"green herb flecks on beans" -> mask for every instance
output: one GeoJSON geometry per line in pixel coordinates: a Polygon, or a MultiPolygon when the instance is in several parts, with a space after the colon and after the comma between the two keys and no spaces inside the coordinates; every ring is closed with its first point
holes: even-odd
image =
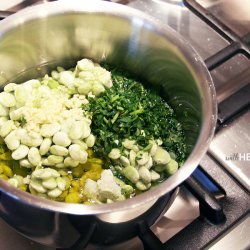
{"type": "Polygon", "coordinates": [[[89,103],[87,108],[93,114],[91,128],[97,139],[93,149],[100,155],[105,156],[114,148],[121,147],[122,141],[127,138],[135,140],[140,146],[147,147],[149,139],[161,139],[163,142],[162,146],[169,152],[176,157],[176,160],[181,164],[184,160],[186,156],[186,149],[185,140],[181,125],[178,121],[172,108],[158,95],[151,90],[146,89],[140,82],[124,75],[120,71],[113,70],[111,73],[113,83],[113,87],[108,89],[96,98],[89,98],[89,103]]]}

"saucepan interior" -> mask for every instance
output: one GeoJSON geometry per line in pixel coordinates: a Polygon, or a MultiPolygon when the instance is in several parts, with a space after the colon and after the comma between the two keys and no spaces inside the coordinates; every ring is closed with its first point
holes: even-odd
{"type": "MultiPolygon", "coordinates": [[[[80,214],[89,213],[100,213],[112,211],[116,209],[125,209],[132,206],[139,206],[147,202],[152,202],[178,185],[189,176],[196,167],[205,151],[214,131],[216,116],[215,96],[213,84],[209,74],[199,55],[175,32],[157,23],[150,18],[141,13],[121,5],[94,1],[87,4],[71,1],[63,1],[31,7],[14,15],[0,23],[0,58],[1,66],[0,83],[2,88],[8,82],[15,82],[20,83],[26,80],[42,76],[58,66],[70,69],[80,58],[89,58],[97,62],[105,62],[129,72],[142,80],[146,85],[157,90],[160,95],[173,107],[184,129],[189,152],[189,156],[185,163],[176,174],[157,187],[129,200],[108,205],[94,206],[90,209],[83,205],[68,205],[40,199],[36,197],[32,198],[35,205],[58,211],[80,214]]],[[[25,201],[30,200],[31,195],[16,191],[17,196],[25,201]]],[[[2,190],[13,190],[6,184],[1,182],[2,190]]]]}

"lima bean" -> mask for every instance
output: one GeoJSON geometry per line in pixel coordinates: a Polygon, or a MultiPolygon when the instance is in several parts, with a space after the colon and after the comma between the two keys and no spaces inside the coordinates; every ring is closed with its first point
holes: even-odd
{"type": "Polygon", "coordinates": [[[159,174],[153,170],[150,171],[151,176],[151,180],[154,181],[158,180],[159,178],[160,180],[160,174],[159,174]]]}
{"type": "Polygon", "coordinates": [[[152,146],[150,150],[150,155],[153,156],[154,156],[156,152],[158,147],[156,143],[153,141],[151,142],[152,146]]]}
{"type": "Polygon", "coordinates": [[[40,179],[47,179],[51,177],[59,177],[60,175],[55,169],[49,168],[40,168],[42,169],[37,169],[32,173],[32,177],[40,179]]]}
{"type": "Polygon", "coordinates": [[[42,156],[48,153],[49,150],[52,143],[52,142],[51,138],[44,138],[44,139],[41,144],[39,150],[39,152],[42,156]]]}
{"type": "Polygon", "coordinates": [[[80,145],[75,144],[71,144],[73,145],[70,145],[69,149],[69,153],[72,159],[73,159],[80,162],[81,163],[85,163],[87,160],[88,155],[86,151],[82,150],[81,149],[80,145]]]}
{"type": "Polygon", "coordinates": [[[52,145],[54,146],[51,146],[49,150],[50,150],[50,151],[53,155],[64,156],[68,155],[68,149],[64,147],[56,145],[52,145]]]}
{"type": "Polygon", "coordinates": [[[42,182],[43,187],[47,188],[48,189],[55,189],[57,187],[57,183],[55,179],[56,178],[51,178],[47,179],[43,181],[42,182]]]}
{"type": "Polygon", "coordinates": [[[31,137],[31,136],[27,134],[26,136],[22,136],[21,139],[21,143],[27,146],[32,147],[36,147],[40,146],[43,141],[42,137],[34,138],[31,137]]]}
{"type": "Polygon", "coordinates": [[[53,197],[51,198],[55,198],[61,195],[62,193],[62,192],[59,188],[55,188],[55,189],[48,192],[48,196],[53,197]]]}
{"type": "Polygon", "coordinates": [[[42,165],[49,166],[53,166],[54,164],[49,162],[47,158],[42,158],[42,165]]]}
{"type": "Polygon", "coordinates": [[[69,86],[74,84],[74,80],[75,78],[72,72],[70,71],[62,71],[61,73],[60,71],[59,78],[60,83],[66,86],[69,86]]]}
{"type": "Polygon", "coordinates": [[[171,159],[171,158],[168,152],[161,147],[158,147],[156,152],[154,156],[153,157],[153,158],[157,165],[158,164],[167,164],[171,159]]]}
{"type": "Polygon", "coordinates": [[[6,137],[15,127],[14,122],[11,120],[9,120],[5,122],[1,127],[0,132],[0,136],[2,137],[6,137]]]}
{"type": "Polygon", "coordinates": [[[144,191],[150,188],[151,184],[151,183],[146,184],[141,181],[138,181],[136,184],[136,186],[139,190],[144,191]]]}
{"type": "Polygon", "coordinates": [[[81,150],[79,153],[79,158],[78,159],[81,164],[86,163],[88,155],[86,151],[81,150]]]}
{"type": "Polygon", "coordinates": [[[178,170],[178,164],[175,160],[171,159],[170,162],[167,163],[166,167],[165,171],[166,169],[167,174],[172,175],[178,170]]]}
{"type": "Polygon", "coordinates": [[[122,187],[122,193],[124,193],[126,197],[129,197],[134,191],[133,187],[129,185],[125,185],[123,186],[122,187]]]}
{"type": "Polygon", "coordinates": [[[63,163],[59,163],[54,166],[57,168],[65,168],[65,164],[63,163]]]}
{"type": "Polygon", "coordinates": [[[79,165],[79,161],[75,160],[70,157],[66,157],[64,160],[64,163],[66,167],[77,167],[79,165]]]}
{"type": "Polygon", "coordinates": [[[46,193],[47,190],[43,187],[41,183],[36,180],[31,180],[29,185],[36,191],[40,193],[46,193]]]}
{"type": "Polygon", "coordinates": [[[92,91],[95,96],[97,96],[101,93],[105,91],[105,88],[102,84],[98,83],[94,83],[92,87],[92,91]]]}
{"type": "Polygon", "coordinates": [[[7,136],[6,136],[4,140],[7,146],[10,150],[14,150],[18,148],[20,145],[20,141],[17,137],[15,131],[10,132],[7,136]]]}
{"type": "Polygon", "coordinates": [[[128,158],[124,156],[122,156],[121,155],[120,160],[123,166],[128,167],[126,166],[130,166],[130,162],[128,158]]]}
{"type": "Polygon", "coordinates": [[[4,91],[7,92],[13,92],[16,88],[18,85],[15,83],[11,83],[7,84],[4,88],[4,91]]]}
{"type": "Polygon", "coordinates": [[[56,179],[57,185],[60,190],[64,191],[66,187],[66,181],[61,177],[57,177],[56,179]]]}
{"type": "Polygon", "coordinates": [[[115,159],[119,159],[121,157],[121,153],[119,149],[117,148],[113,148],[109,154],[108,153],[108,157],[115,160],[115,159]]]}
{"type": "Polygon", "coordinates": [[[16,100],[13,94],[6,92],[1,92],[0,95],[0,102],[3,106],[8,107],[14,107],[16,104],[16,100]]]}
{"type": "Polygon", "coordinates": [[[135,166],[136,162],[135,163],[136,157],[136,152],[135,152],[132,150],[130,150],[129,155],[130,164],[133,166],[135,166]]]}
{"type": "Polygon", "coordinates": [[[135,141],[133,140],[125,139],[122,143],[123,146],[128,149],[133,149],[134,145],[135,145],[135,141]]]}
{"type": "Polygon", "coordinates": [[[77,63],[77,69],[81,71],[89,71],[94,69],[95,68],[94,63],[90,60],[85,58],[80,60],[77,63]]]}
{"type": "Polygon", "coordinates": [[[88,147],[90,147],[90,148],[94,146],[95,142],[95,136],[92,134],[90,134],[86,139],[85,141],[88,147]]]}
{"type": "Polygon", "coordinates": [[[36,147],[32,147],[32,149],[31,147],[28,153],[28,159],[30,163],[34,166],[38,166],[41,162],[42,158],[41,160],[41,155],[40,157],[39,151],[36,147]]]}
{"type": "Polygon", "coordinates": [[[151,181],[151,175],[149,170],[145,167],[140,167],[138,171],[140,176],[140,179],[145,183],[150,183],[151,181]]]}
{"type": "Polygon", "coordinates": [[[153,160],[151,156],[149,156],[149,160],[148,161],[144,166],[149,169],[153,166],[153,160]]]}
{"type": "Polygon", "coordinates": [[[55,164],[62,163],[64,159],[62,156],[53,155],[49,155],[47,159],[48,159],[48,163],[55,164]]]}
{"type": "Polygon", "coordinates": [[[92,88],[92,84],[89,82],[84,82],[84,84],[80,84],[78,87],[78,92],[81,94],[86,95],[90,92],[92,88]]]}
{"type": "Polygon", "coordinates": [[[51,73],[52,78],[56,80],[58,80],[60,76],[58,72],[55,70],[54,69],[51,73]]]}
{"type": "Polygon", "coordinates": [[[128,179],[133,183],[137,183],[139,181],[139,177],[140,177],[138,172],[135,168],[131,166],[128,166],[124,168],[123,171],[124,176],[128,179]]]}
{"type": "Polygon", "coordinates": [[[22,86],[19,86],[15,89],[14,93],[16,100],[20,105],[24,105],[30,93],[30,88],[29,90],[26,86],[26,88],[22,86]]]}
{"type": "Polygon", "coordinates": [[[147,152],[145,152],[139,151],[137,154],[137,163],[140,165],[144,165],[148,162],[149,158],[149,156],[147,152]]]}
{"type": "Polygon", "coordinates": [[[27,146],[21,144],[17,149],[12,152],[12,158],[15,160],[19,160],[24,158],[28,155],[29,149],[27,146]]]}
{"type": "Polygon", "coordinates": [[[87,144],[81,140],[72,140],[73,145],[74,144],[78,144],[81,148],[83,150],[87,150],[88,148],[87,144]]]}
{"type": "Polygon", "coordinates": [[[29,159],[23,159],[19,161],[19,162],[22,167],[30,168],[34,167],[32,165],[28,160],[29,159]]]}
{"type": "Polygon", "coordinates": [[[82,127],[81,128],[82,122],[78,121],[74,122],[76,123],[73,123],[70,129],[68,134],[70,139],[72,140],[76,140],[81,138],[83,134],[82,127]]]}
{"type": "Polygon", "coordinates": [[[64,132],[58,131],[60,132],[55,133],[52,140],[54,143],[54,144],[65,147],[69,146],[71,143],[71,141],[66,133],[64,132]]]}
{"type": "Polygon", "coordinates": [[[82,137],[80,138],[84,139],[88,137],[91,133],[91,130],[89,124],[84,121],[81,123],[82,135],[82,137]]]}

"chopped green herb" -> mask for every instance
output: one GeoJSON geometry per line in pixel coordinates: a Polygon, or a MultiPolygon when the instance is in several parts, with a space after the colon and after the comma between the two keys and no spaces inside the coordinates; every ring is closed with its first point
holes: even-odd
{"type": "Polygon", "coordinates": [[[181,164],[185,159],[186,155],[186,147],[185,140],[181,124],[178,121],[172,108],[158,95],[151,90],[147,89],[138,81],[126,76],[122,73],[116,70],[111,70],[113,86],[101,94],[96,98],[89,98],[89,104],[84,108],[91,112],[93,116],[92,120],[91,129],[96,138],[94,149],[100,156],[105,157],[109,153],[111,149],[121,146],[121,142],[125,139],[134,139],[140,146],[147,147],[149,139],[161,139],[163,142],[162,146],[169,152],[174,153],[178,162],[181,164]],[[117,139],[120,144],[117,146],[117,139]]]}

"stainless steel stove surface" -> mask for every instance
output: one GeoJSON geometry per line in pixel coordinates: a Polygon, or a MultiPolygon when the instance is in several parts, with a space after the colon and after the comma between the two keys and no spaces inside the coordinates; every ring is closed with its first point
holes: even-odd
{"type": "MultiPolygon", "coordinates": [[[[200,164],[200,168],[211,177],[216,187],[216,192],[213,187],[208,189],[214,198],[223,209],[226,220],[208,222],[209,218],[203,215],[206,210],[193,188],[194,183],[188,183],[180,187],[176,198],[167,213],[151,228],[162,243],[166,242],[164,249],[223,249],[250,249],[250,240],[249,236],[250,226],[249,210],[250,172],[250,111],[249,107],[250,99],[250,61],[245,54],[236,53],[233,57],[217,67],[210,67],[212,76],[216,87],[219,111],[218,128],[215,137],[210,146],[207,154],[200,164]]],[[[151,15],[162,23],[171,27],[183,36],[200,54],[208,65],[211,61],[206,59],[220,51],[235,40],[248,35],[248,40],[244,40],[248,51],[250,46],[249,36],[250,32],[250,0],[198,0],[194,3],[199,7],[203,7],[213,14],[206,13],[207,18],[213,15],[226,27],[230,27],[231,31],[227,39],[221,36],[198,17],[185,7],[182,1],[176,0],[118,0],[114,2],[128,5],[151,15]]],[[[0,249],[15,250],[48,250],[53,248],[42,246],[25,238],[14,231],[0,219],[0,249]]],[[[5,0],[0,2],[0,10],[16,11],[21,8],[34,2],[29,0],[5,0]]],[[[143,249],[142,242],[137,238],[118,245],[106,248],[89,245],[86,249],[143,249]]]]}

